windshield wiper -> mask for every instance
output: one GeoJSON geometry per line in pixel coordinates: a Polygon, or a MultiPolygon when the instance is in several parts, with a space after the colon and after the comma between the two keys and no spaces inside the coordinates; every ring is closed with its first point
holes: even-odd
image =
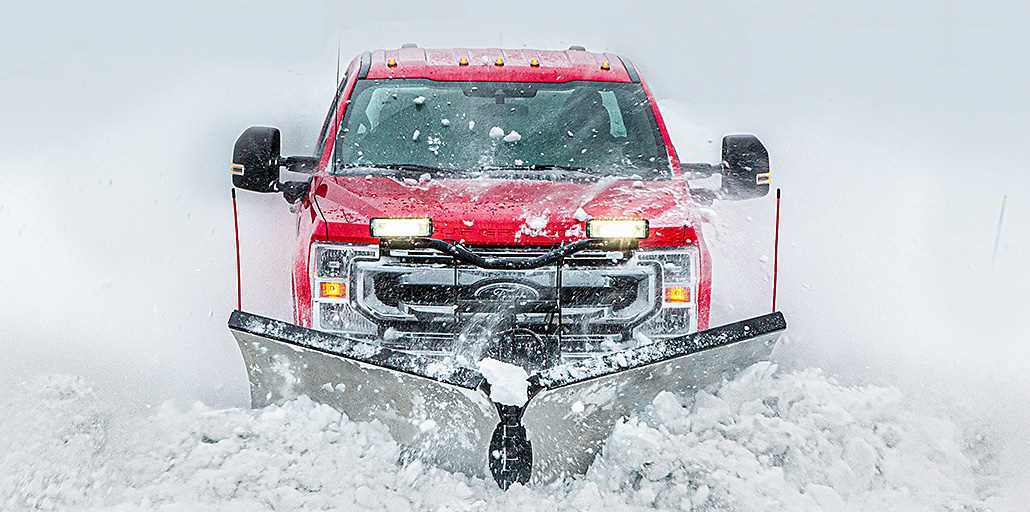
{"type": "Polygon", "coordinates": [[[338,169],[344,169],[367,168],[392,170],[407,171],[430,172],[430,173],[439,172],[454,172],[456,169],[448,169],[424,165],[407,163],[399,164],[358,163],[353,163],[344,165],[338,167],[338,169]]]}
{"type": "Polygon", "coordinates": [[[549,164],[543,165],[534,164],[530,165],[500,166],[483,168],[481,172],[488,175],[518,174],[525,177],[541,179],[549,177],[552,179],[595,180],[599,177],[594,174],[589,172],[591,168],[554,165],[549,164]],[[530,173],[520,172],[521,171],[534,171],[530,173]]]}
{"type": "Polygon", "coordinates": [[[411,178],[418,179],[424,174],[429,174],[433,177],[445,176],[452,176],[462,171],[457,169],[443,168],[418,164],[403,163],[399,164],[359,163],[352,163],[337,167],[334,173],[339,175],[346,174],[350,174],[357,175],[362,173],[354,171],[361,169],[372,169],[392,171],[391,176],[405,178],[411,178]]]}
{"type": "Polygon", "coordinates": [[[486,171],[499,170],[556,170],[578,172],[587,171],[591,168],[558,165],[550,164],[532,164],[530,165],[492,166],[482,168],[486,171]]]}

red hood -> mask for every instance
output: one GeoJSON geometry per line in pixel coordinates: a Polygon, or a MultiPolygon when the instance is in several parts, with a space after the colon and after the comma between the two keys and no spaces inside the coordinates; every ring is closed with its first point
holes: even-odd
{"type": "Polygon", "coordinates": [[[693,243],[696,214],[685,180],[643,181],[612,180],[586,184],[546,181],[483,179],[438,179],[421,182],[410,180],[403,182],[390,178],[323,177],[315,182],[315,198],[329,226],[329,238],[342,241],[370,242],[368,223],[372,217],[432,217],[434,225],[433,238],[460,240],[470,244],[509,245],[550,245],[559,241],[579,240],[585,238],[584,221],[589,218],[641,218],[650,220],[652,235],[641,245],[677,245],[693,243]]]}

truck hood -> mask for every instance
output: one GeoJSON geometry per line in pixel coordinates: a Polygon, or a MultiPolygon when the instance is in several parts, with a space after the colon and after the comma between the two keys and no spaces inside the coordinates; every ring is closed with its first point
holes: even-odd
{"type": "Polygon", "coordinates": [[[314,200],[328,227],[328,237],[339,241],[370,242],[368,223],[372,217],[431,217],[434,224],[433,238],[458,240],[470,244],[507,245],[550,245],[560,241],[571,241],[585,238],[585,220],[592,218],[634,218],[649,219],[652,235],[640,245],[677,245],[693,243],[697,214],[686,180],[634,181],[610,179],[592,183],[494,179],[467,179],[399,180],[387,177],[322,177],[314,182],[314,200]]]}

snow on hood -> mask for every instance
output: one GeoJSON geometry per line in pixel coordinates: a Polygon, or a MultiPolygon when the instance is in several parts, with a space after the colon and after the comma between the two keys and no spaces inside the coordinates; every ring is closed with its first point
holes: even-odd
{"type": "Polygon", "coordinates": [[[655,181],[611,180],[589,183],[494,179],[470,179],[398,180],[382,177],[329,177],[316,184],[316,198],[334,237],[367,237],[369,219],[373,217],[432,217],[434,224],[434,238],[463,240],[468,243],[501,243],[550,244],[560,240],[574,240],[585,238],[584,222],[589,218],[641,218],[650,220],[654,239],[675,238],[671,243],[682,244],[683,226],[697,226],[697,209],[691,200],[687,182],[680,180],[655,181]]]}

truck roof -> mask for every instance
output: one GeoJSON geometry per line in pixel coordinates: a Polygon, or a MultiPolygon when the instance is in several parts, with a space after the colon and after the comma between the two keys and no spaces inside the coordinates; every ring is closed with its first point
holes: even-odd
{"type": "Polygon", "coordinates": [[[628,60],[624,62],[618,55],[611,53],[597,53],[574,49],[559,51],[549,50],[488,48],[484,49],[428,49],[411,46],[398,49],[372,51],[361,58],[371,58],[366,79],[400,78],[421,78],[446,81],[544,82],[550,83],[580,80],[615,82],[640,82],[637,73],[628,60]]]}

